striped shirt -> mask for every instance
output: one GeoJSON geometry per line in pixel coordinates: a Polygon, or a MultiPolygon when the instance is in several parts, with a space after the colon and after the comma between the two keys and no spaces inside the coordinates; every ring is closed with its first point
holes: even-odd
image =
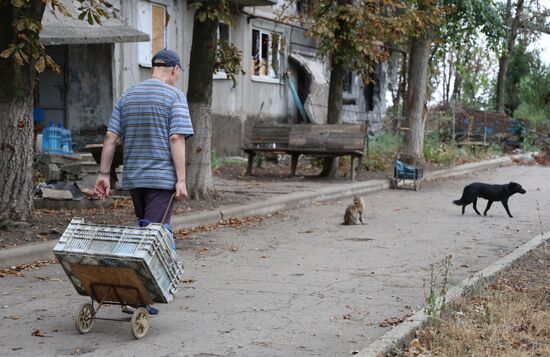
{"type": "Polygon", "coordinates": [[[176,134],[183,134],[187,139],[194,135],[186,98],[182,91],[165,83],[159,79],[151,78],[127,90],[117,102],[115,106],[109,121],[108,130],[123,138],[123,178],[122,183],[123,189],[144,188],[169,189],[174,190],[177,179],[175,169],[171,154],[169,136],[176,134]]]}

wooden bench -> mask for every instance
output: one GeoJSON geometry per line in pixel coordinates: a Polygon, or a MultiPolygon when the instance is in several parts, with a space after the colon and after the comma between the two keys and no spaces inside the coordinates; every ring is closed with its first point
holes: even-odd
{"type": "Polygon", "coordinates": [[[291,176],[295,176],[299,155],[307,155],[321,157],[329,157],[350,156],[351,160],[350,179],[355,180],[355,162],[358,158],[360,167],[367,132],[365,124],[355,124],[351,125],[341,124],[316,125],[310,124],[295,124],[297,125],[271,126],[254,127],[252,137],[251,146],[243,149],[248,155],[247,175],[251,175],[254,157],[258,153],[265,153],[269,152],[282,153],[291,155],[291,176]],[[285,138],[285,133],[288,133],[288,139],[285,138]]]}

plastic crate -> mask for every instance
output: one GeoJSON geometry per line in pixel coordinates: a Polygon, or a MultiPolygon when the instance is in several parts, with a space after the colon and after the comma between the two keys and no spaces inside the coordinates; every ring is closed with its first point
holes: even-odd
{"type": "Polygon", "coordinates": [[[172,247],[173,241],[171,236],[161,224],[151,224],[144,228],[87,223],[81,218],[73,218],[54,248],[53,252],[59,261],[73,285],[79,294],[87,296],[89,295],[77,275],[72,272],[71,266],[75,264],[111,267],[129,267],[137,274],[153,301],[160,303],[167,303],[171,301],[177,291],[177,285],[183,274],[183,264],[178,261],[178,257],[172,247]]]}

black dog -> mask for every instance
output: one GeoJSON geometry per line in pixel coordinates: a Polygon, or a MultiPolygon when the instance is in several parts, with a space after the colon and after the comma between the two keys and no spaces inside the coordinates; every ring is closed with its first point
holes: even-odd
{"type": "Polygon", "coordinates": [[[526,192],[519,183],[511,182],[508,184],[498,185],[494,184],[474,183],[466,186],[463,191],[462,197],[458,200],[452,202],[457,205],[462,205],[462,214],[464,216],[465,208],[468,204],[473,203],[473,208],[478,215],[481,215],[476,206],[478,196],[479,197],[488,200],[487,206],[484,212],[485,217],[489,209],[494,201],[501,201],[509,217],[513,217],[510,212],[508,206],[508,201],[509,197],[516,193],[526,194],[526,192]]]}

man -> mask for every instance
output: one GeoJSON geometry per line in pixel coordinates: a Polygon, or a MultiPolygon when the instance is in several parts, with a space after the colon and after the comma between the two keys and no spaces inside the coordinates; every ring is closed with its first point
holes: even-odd
{"type": "MultiPolygon", "coordinates": [[[[187,196],[185,177],[185,140],[194,135],[185,95],[178,89],[174,87],[180,75],[181,68],[179,55],[171,50],[165,49],[158,52],[152,59],[152,78],[145,81],[127,90],[117,102],[112,113],[103,145],[100,167],[95,186],[96,193],[103,199],[110,195],[110,171],[117,141],[121,137],[123,141],[123,188],[130,191],[138,223],[142,228],[152,222],[165,223],[165,227],[172,232],[169,223],[173,206],[172,197],[175,192],[175,200],[184,200],[187,196]],[[162,221],[165,210],[167,213],[164,222],[162,221]]],[[[153,316],[159,313],[157,309],[149,307],[149,314],[153,316]]],[[[131,312],[129,307],[125,307],[122,311],[131,312]]]]}

